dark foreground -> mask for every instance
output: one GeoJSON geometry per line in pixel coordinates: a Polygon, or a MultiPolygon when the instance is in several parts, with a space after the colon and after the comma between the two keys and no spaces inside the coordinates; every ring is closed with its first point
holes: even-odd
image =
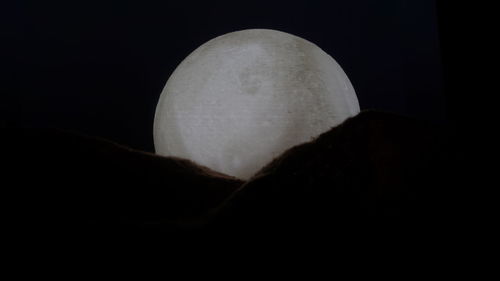
{"type": "Polygon", "coordinates": [[[292,148],[246,182],[216,173],[185,160],[161,157],[127,148],[104,140],[56,130],[4,130],[1,134],[2,189],[4,205],[4,227],[21,246],[72,249],[68,251],[89,247],[99,248],[105,245],[114,245],[119,248],[165,246],[176,250],[197,247],[245,247],[258,240],[273,243],[293,241],[293,247],[315,243],[343,244],[354,241],[367,241],[380,239],[412,241],[415,245],[423,241],[450,241],[456,219],[461,216],[458,185],[464,178],[463,157],[454,133],[442,127],[389,114],[369,111],[360,114],[308,143],[292,148]]]}

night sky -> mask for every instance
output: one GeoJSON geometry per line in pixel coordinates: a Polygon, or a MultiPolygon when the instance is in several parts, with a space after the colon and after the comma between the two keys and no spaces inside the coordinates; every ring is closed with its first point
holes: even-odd
{"type": "Polygon", "coordinates": [[[153,151],[152,127],[156,103],[169,76],[180,62],[195,49],[210,39],[229,32],[251,28],[275,29],[297,35],[316,44],[337,61],[348,75],[356,91],[362,109],[374,109],[396,113],[440,123],[447,120],[435,0],[412,0],[286,1],[225,1],[179,1],[175,4],[165,1],[122,1],[63,1],[52,5],[44,1],[11,1],[1,18],[2,23],[0,121],[2,126],[23,127],[52,127],[71,130],[102,137],[142,150],[153,151]]]}

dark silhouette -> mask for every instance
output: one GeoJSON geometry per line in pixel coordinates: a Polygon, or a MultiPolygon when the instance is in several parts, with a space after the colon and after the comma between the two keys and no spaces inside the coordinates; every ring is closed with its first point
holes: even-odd
{"type": "Polygon", "coordinates": [[[391,114],[366,111],[323,134],[313,141],[290,149],[246,182],[217,173],[186,160],[163,157],[130,149],[105,140],[57,130],[2,130],[2,143],[3,189],[9,193],[10,217],[26,226],[40,223],[46,231],[72,226],[83,227],[86,231],[121,230],[140,232],[182,233],[248,231],[284,231],[300,226],[308,229],[327,228],[341,222],[401,217],[407,220],[437,218],[450,212],[450,206],[443,196],[450,196],[451,180],[458,177],[449,175],[456,172],[460,157],[449,137],[449,133],[438,126],[391,114]]]}

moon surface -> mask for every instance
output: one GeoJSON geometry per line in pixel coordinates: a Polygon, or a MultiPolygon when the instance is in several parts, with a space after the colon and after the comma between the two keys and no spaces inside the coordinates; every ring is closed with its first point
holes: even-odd
{"type": "Polygon", "coordinates": [[[195,50],[177,67],[168,80],[159,98],[154,119],[154,144],[158,155],[186,158],[219,172],[243,179],[248,179],[276,157],[291,147],[308,141],[357,114],[360,110],[355,92],[347,76],[335,60],[313,43],[299,37],[275,30],[259,29],[251,29],[229,33],[212,39],[195,50]]]}

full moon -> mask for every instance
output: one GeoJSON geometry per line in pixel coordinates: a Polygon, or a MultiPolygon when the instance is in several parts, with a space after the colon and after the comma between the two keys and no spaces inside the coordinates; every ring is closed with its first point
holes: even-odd
{"type": "Polygon", "coordinates": [[[156,153],[165,156],[173,156],[188,159],[222,173],[243,179],[248,179],[276,157],[291,147],[308,141],[357,114],[360,110],[354,89],[345,73],[335,60],[316,45],[302,38],[281,31],[262,29],[251,29],[226,34],[210,40],[195,50],[177,67],[168,80],[159,98],[154,119],[154,142],[156,153]]]}

